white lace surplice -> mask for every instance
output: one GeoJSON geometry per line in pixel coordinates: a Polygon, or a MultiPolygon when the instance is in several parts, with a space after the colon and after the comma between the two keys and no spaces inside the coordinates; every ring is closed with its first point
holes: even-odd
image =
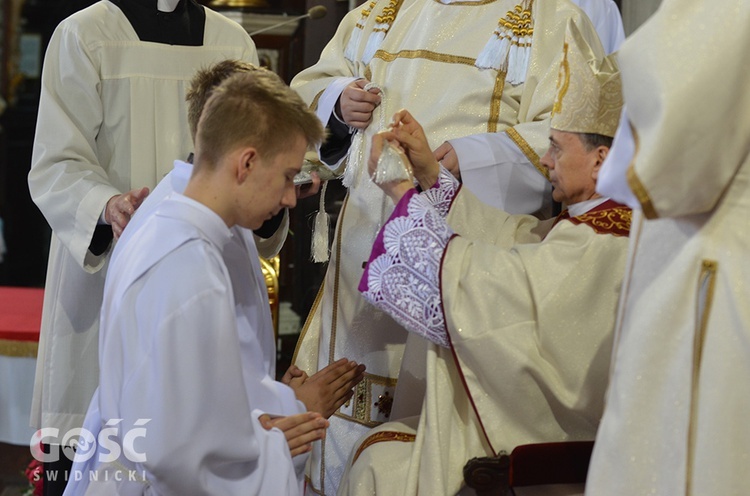
{"type": "Polygon", "coordinates": [[[370,258],[359,287],[365,298],[371,303],[386,312],[409,331],[414,332],[443,347],[450,347],[440,300],[440,265],[443,252],[454,233],[444,220],[459,186],[458,182],[443,168],[436,185],[421,194],[411,191],[402,198],[376,238],[370,258]]]}

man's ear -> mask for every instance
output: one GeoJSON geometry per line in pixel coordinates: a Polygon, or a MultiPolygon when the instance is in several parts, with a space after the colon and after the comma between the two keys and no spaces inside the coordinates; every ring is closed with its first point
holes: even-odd
{"type": "Polygon", "coordinates": [[[598,177],[598,174],[604,161],[609,153],[609,147],[603,146],[599,146],[596,150],[596,162],[592,170],[592,178],[596,181],[598,177]]]}
{"type": "Polygon", "coordinates": [[[259,155],[257,151],[254,147],[246,147],[238,150],[235,163],[237,180],[241,183],[245,181],[256,168],[258,167],[259,155]]]}

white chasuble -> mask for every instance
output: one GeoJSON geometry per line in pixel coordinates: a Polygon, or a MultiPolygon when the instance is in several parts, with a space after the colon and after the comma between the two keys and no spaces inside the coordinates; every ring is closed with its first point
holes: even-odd
{"type": "MultiPolygon", "coordinates": [[[[657,12],[624,43],[619,55],[627,117],[632,130],[631,155],[603,167],[613,167],[627,181],[640,208],[631,238],[629,264],[619,311],[611,378],[606,407],[589,470],[587,493],[591,495],[672,494],[688,495],[746,495],[750,486],[750,316],[747,305],[750,300],[750,238],[747,227],[750,204],[750,90],[748,85],[750,4],[741,0],[723,0],[707,3],[696,0],[665,0],[657,12]]],[[[604,190],[619,192],[624,185],[613,183],[604,190]]]]}

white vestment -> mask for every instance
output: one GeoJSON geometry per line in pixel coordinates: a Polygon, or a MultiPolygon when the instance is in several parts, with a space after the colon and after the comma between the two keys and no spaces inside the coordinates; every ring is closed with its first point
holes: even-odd
{"type": "Polygon", "coordinates": [[[615,155],[603,165],[601,190],[619,195],[628,182],[641,212],[634,219],[628,264],[616,329],[612,371],[605,409],[588,474],[587,494],[595,496],[643,495],[747,495],[750,487],[750,316],[747,305],[750,300],[750,237],[747,226],[750,209],[750,92],[749,80],[750,4],[743,0],[720,0],[708,3],[698,0],[664,0],[659,10],[624,43],[619,55],[628,125],[634,138],[623,143],[616,137],[614,146],[631,152],[615,155]]]}
{"type": "MultiPolygon", "coordinates": [[[[193,164],[179,160],[175,160],[173,169],[163,177],[144,201],[131,219],[126,229],[130,231],[137,230],[163,199],[175,192],[183,193],[193,172],[193,164]]],[[[254,234],[250,231],[242,230],[244,236],[251,236],[255,244],[260,257],[268,259],[272,258],[278,254],[282,248],[288,234],[289,220],[289,209],[284,209],[283,218],[277,230],[268,238],[263,238],[254,234]]],[[[124,239],[120,239],[117,244],[122,244],[124,239]]]]}
{"type": "Polygon", "coordinates": [[[114,253],[104,292],[100,338],[100,384],[86,416],[85,427],[97,437],[110,427],[110,439],[124,449],[118,460],[108,460],[105,446],[95,444],[93,456],[73,467],[74,478],[81,471],[81,483],[72,478],[65,495],[94,494],[223,494],[301,494],[306,454],[292,460],[284,433],[276,429],[265,431],[256,418],[262,413],[289,415],[306,411],[289,387],[275,381],[275,348],[268,301],[254,243],[239,227],[230,229],[210,208],[176,193],[161,202],[138,229],[126,233],[114,253]],[[129,452],[128,431],[142,424],[145,428],[129,452]],[[113,474],[134,470],[138,480],[115,480],[113,474]]]}
{"type": "Polygon", "coordinates": [[[409,330],[433,341],[427,346],[426,393],[420,417],[381,425],[363,438],[353,452],[346,480],[342,483],[340,494],[454,494],[463,486],[462,466],[474,456],[492,456],[522,444],[594,439],[603,407],[617,302],[626,258],[630,210],[609,201],[573,205],[583,211],[565,219],[542,221],[530,216],[513,216],[483,205],[464,187],[457,195],[428,192],[413,197],[406,208],[401,202],[384,228],[381,254],[376,247],[368,265],[365,297],[397,318],[409,330]],[[460,234],[456,237],[436,213],[448,209],[441,205],[450,205],[447,221],[460,234]],[[424,198],[429,198],[435,209],[425,209],[424,198]],[[446,340],[430,337],[443,334],[446,340]]]}
{"type": "Polygon", "coordinates": [[[228,58],[258,63],[254,45],[242,27],[207,8],[203,46],[180,46],[140,41],[124,14],[112,3],[105,0],[77,13],[62,22],[53,35],[45,56],[39,112],[29,183],[32,198],[49,223],[53,231],[48,265],[31,422],[34,427],[56,427],[63,433],[81,426],[98,378],[97,349],[100,306],[111,245],[100,257],[89,252],[92,234],[110,197],[143,186],[153,187],[166,172],[175,157],[186,157],[193,147],[188,127],[185,92],[196,71],[228,58]]]}
{"type": "MultiPolygon", "coordinates": [[[[405,0],[398,10],[385,38],[368,64],[361,60],[377,30],[376,21],[390,2],[380,0],[364,20],[362,15],[368,4],[347,14],[316,65],[298,74],[291,84],[317,111],[319,118],[327,124],[343,87],[356,78],[366,77],[382,90],[382,101],[364,135],[362,155],[356,153],[356,139],[347,174],[353,181],[339,215],[331,258],[324,284],[308,318],[295,355],[295,363],[310,374],[343,356],[367,365],[367,370],[352,399],[333,416],[325,441],[314,445],[310,475],[312,492],[334,494],[354,442],[369,429],[390,418],[390,406],[377,400],[386,394],[393,398],[407,334],[386,314],[367,304],[356,289],[378,228],[385,222],[393,208],[389,199],[370,180],[365,169],[370,139],[400,108],[407,108],[421,123],[433,149],[449,138],[459,154],[465,185],[474,171],[480,170],[488,194],[482,198],[515,213],[549,212],[551,188],[538,159],[547,148],[550,114],[555,93],[558,68],[568,19],[573,18],[593,47],[600,44],[590,20],[578,8],[566,1],[533,2],[534,34],[525,84],[514,85],[505,81],[506,73],[492,69],[479,69],[475,64],[502,17],[518,3],[514,0],[444,3],[420,0],[405,0]],[[353,62],[346,57],[351,36],[361,36],[353,62]]],[[[399,409],[397,394],[394,408],[399,409]]]]}
{"type": "Polygon", "coordinates": [[[585,12],[591,20],[596,30],[606,54],[612,53],[618,50],[625,38],[623,23],[619,8],[613,0],[570,0],[585,12]]]}
{"type": "Polygon", "coordinates": [[[361,59],[376,28],[376,20],[390,2],[380,0],[366,19],[361,18],[368,4],[347,14],[316,65],[297,75],[291,84],[315,109],[323,122],[328,123],[336,101],[345,85],[357,78],[366,78],[381,87],[383,99],[364,135],[364,152],[351,158],[353,182],[339,216],[331,258],[324,284],[306,322],[295,355],[295,363],[310,374],[343,356],[367,365],[364,381],[357,387],[354,397],[333,416],[326,440],[314,446],[310,475],[312,492],[334,494],[354,442],[369,429],[390,418],[390,406],[377,402],[386,392],[393,399],[407,333],[387,315],[366,303],[356,289],[377,231],[394,208],[388,198],[370,180],[365,170],[370,138],[398,109],[407,108],[421,122],[433,149],[449,138],[466,146],[473,161],[461,157],[466,182],[474,170],[491,171],[482,181],[492,193],[484,197],[514,213],[549,212],[551,187],[538,160],[547,147],[550,114],[555,93],[558,66],[568,18],[573,18],[592,45],[599,44],[593,26],[583,13],[567,1],[534,2],[534,34],[526,83],[517,85],[506,82],[504,72],[476,67],[475,62],[503,17],[518,3],[512,0],[445,3],[422,0],[404,0],[379,49],[366,65],[361,59]],[[353,32],[361,37],[353,62],[345,56],[353,32]],[[363,21],[364,30],[354,26],[363,21]]]}

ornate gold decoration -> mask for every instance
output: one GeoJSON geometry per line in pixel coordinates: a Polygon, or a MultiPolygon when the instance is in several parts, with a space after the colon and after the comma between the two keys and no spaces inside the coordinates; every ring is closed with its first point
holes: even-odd
{"type": "Polygon", "coordinates": [[[387,418],[389,418],[393,404],[393,398],[387,391],[382,394],[378,396],[378,400],[373,405],[379,409],[377,410],[387,418]]]}
{"type": "Polygon", "coordinates": [[[533,22],[531,9],[533,2],[529,1],[527,6],[520,4],[516,5],[513,10],[507,12],[505,17],[500,19],[498,23],[498,27],[503,29],[507,32],[512,33],[512,35],[519,38],[524,37],[529,37],[533,36],[533,22]]]}
{"type": "Polygon", "coordinates": [[[552,115],[562,113],[562,101],[568,90],[570,82],[570,68],[568,60],[568,44],[566,41],[563,46],[563,58],[558,73],[558,78],[556,86],[557,96],[553,106],[552,115]]]}
{"type": "Polygon", "coordinates": [[[365,373],[364,378],[357,386],[353,395],[346,407],[352,407],[351,415],[337,411],[334,415],[348,421],[353,422],[370,427],[375,427],[383,422],[376,419],[379,414],[387,418],[389,417],[393,399],[392,393],[385,389],[394,390],[397,384],[397,379],[388,377],[365,373]],[[378,402],[373,401],[374,394],[378,394],[378,402]],[[375,386],[375,392],[372,391],[375,386]]]}
{"type": "Polygon", "coordinates": [[[274,335],[278,338],[278,326],[279,300],[279,286],[280,260],[278,255],[271,259],[267,259],[260,257],[261,270],[266,284],[274,329],[274,335]]]}
{"type": "Polygon", "coordinates": [[[619,68],[614,57],[605,57],[601,50],[596,50],[589,45],[573,21],[569,19],[561,62],[558,73],[557,92],[552,111],[550,126],[556,130],[577,133],[592,133],[613,137],[619,124],[621,111],[623,105],[622,86],[619,68]]]}
{"type": "Polygon", "coordinates": [[[576,217],[571,217],[569,220],[575,224],[585,224],[591,227],[599,234],[608,234],[627,237],[629,235],[632,218],[632,213],[631,209],[623,206],[619,206],[612,208],[608,208],[600,210],[593,210],[576,217]]]}

